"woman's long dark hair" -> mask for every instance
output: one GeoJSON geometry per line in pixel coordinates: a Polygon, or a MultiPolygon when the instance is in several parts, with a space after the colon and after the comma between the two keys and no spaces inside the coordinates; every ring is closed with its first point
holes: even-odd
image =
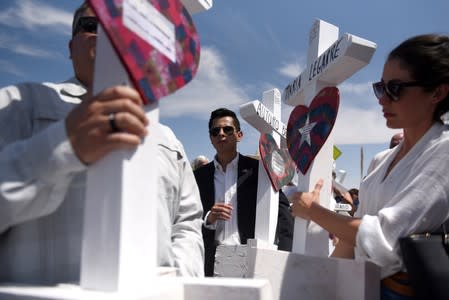
{"type": "MultiPolygon", "coordinates": [[[[407,68],[414,80],[425,83],[425,90],[430,92],[440,85],[445,83],[449,84],[449,37],[445,35],[429,34],[412,37],[405,41],[390,52],[387,60],[397,60],[407,68]]],[[[441,121],[440,117],[445,113],[449,111],[449,93],[437,106],[433,116],[434,121],[441,121]]]]}

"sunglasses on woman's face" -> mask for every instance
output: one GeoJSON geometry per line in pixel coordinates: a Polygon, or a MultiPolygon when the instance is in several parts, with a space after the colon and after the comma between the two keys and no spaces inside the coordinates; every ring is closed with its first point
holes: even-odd
{"type": "Polygon", "coordinates": [[[95,17],[91,17],[87,16],[85,17],[80,17],[77,22],[77,23],[73,32],[73,36],[74,35],[79,32],[85,32],[97,34],[98,23],[98,19],[95,17]]]}
{"type": "Polygon", "coordinates": [[[385,94],[394,102],[399,100],[400,94],[403,88],[417,86],[426,86],[422,83],[417,81],[405,82],[400,82],[396,81],[391,81],[386,82],[382,81],[374,83],[373,84],[373,88],[375,96],[380,100],[381,98],[385,96],[385,94]]]}
{"type": "Polygon", "coordinates": [[[234,128],[233,126],[225,126],[221,127],[214,127],[209,130],[210,135],[214,137],[217,137],[220,133],[223,128],[224,135],[229,136],[233,134],[235,129],[234,128]]]}

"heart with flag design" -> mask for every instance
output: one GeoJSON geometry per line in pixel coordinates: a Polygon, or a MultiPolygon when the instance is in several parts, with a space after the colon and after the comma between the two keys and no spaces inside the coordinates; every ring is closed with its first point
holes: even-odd
{"type": "Polygon", "coordinates": [[[309,107],[301,105],[296,106],[291,113],[289,119],[287,127],[287,144],[289,152],[298,169],[305,175],[316,156],[326,141],[331,132],[336,120],[339,104],[339,90],[335,87],[326,87],[319,92],[312,101],[309,107]]]}
{"type": "Polygon", "coordinates": [[[200,41],[190,15],[179,0],[88,0],[90,5],[94,11],[116,52],[127,71],[132,82],[147,104],[158,100],[163,97],[176,91],[191,81],[197,72],[200,54],[200,41]]]}
{"type": "Polygon", "coordinates": [[[295,170],[295,165],[291,158],[289,153],[287,149],[283,149],[279,148],[276,142],[271,134],[265,133],[261,135],[259,142],[259,150],[264,167],[269,177],[273,187],[275,191],[279,191],[283,186],[287,185],[291,181],[294,176],[295,170]]]}

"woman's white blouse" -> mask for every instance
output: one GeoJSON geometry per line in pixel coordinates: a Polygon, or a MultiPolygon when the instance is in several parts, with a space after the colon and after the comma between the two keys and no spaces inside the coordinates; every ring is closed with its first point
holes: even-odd
{"type": "Polygon", "coordinates": [[[404,269],[398,241],[399,238],[415,233],[429,232],[438,228],[449,216],[449,127],[438,123],[433,125],[411,150],[396,165],[385,178],[385,175],[389,166],[401,147],[403,142],[393,149],[378,153],[371,164],[369,172],[361,184],[359,193],[360,207],[355,215],[363,218],[356,237],[355,257],[369,260],[380,266],[382,279],[404,269]]]}

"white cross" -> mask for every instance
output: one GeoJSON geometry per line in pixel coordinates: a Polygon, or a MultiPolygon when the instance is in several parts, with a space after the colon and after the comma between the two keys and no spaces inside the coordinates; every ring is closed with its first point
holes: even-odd
{"type": "MultiPolygon", "coordinates": [[[[148,290],[156,275],[157,257],[157,230],[156,215],[158,199],[157,169],[153,167],[156,154],[156,141],[157,131],[154,127],[159,121],[159,108],[157,103],[145,107],[146,114],[150,122],[149,132],[151,133],[135,151],[118,151],[111,153],[98,162],[89,167],[87,176],[86,199],[81,268],[81,288],[103,291],[125,291],[148,290]]],[[[120,84],[129,84],[128,74],[100,26],[97,38],[97,55],[95,65],[94,94],[108,87],[120,84]]],[[[193,8],[195,12],[209,8],[213,5],[211,0],[182,0],[187,7],[193,8]]]]}
{"type": "Polygon", "coordinates": [[[181,0],[181,1],[188,11],[192,14],[206,10],[210,9],[211,8],[213,4],[213,0],[181,0]]]}
{"type": "MultiPolygon", "coordinates": [[[[291,106],[304,105],[309,106],[316,94],[323,88],[327,86],[335,86],[341,83],[367,64],[368,64],[376,48],[375,43],[347,33],[340,37],[338,27],[321,20],[317,19],[310,30],[307,68],[293,81],[284,89],[283,101],[291,106]]],[[[325,181],[320,195],[320,204],[325,207],[329,207],[331,195],[331,182],[333,139],[332,132],[325,144],[319,152],[306,175],[298,174],[298,191],[312,191],[319,177],[325,181]]],[[[296,217],[295,224],[293,246],[292,252],[324,256],[329,255],[329,234],[316,224],[312,222],[309,223],[302,219],[296,217]]],[[[305,126],[302,130],[307,136],[302,136],[301,141],[310,143],[310,124],[305,126]]]]}
{"type": "MultiPolygon", "coordinates": [[[[262,133],[270,133],[273,137],[279,147],[281,140],[281,136],[284,140],[286,136],[286,125],[281,122],[281,94],[278,89],[273,89],[264,92],[262,102],[255,100],[247,103],[240,106],[240,114],[248,123],[262,133]]],[[[278,205],[279,193],[274,190],[267,173],[263,165],[262,161],[259,161],[258,186],[256,215],[255,238],[263,241],[271,245],[274,244],[278,215],[278,205]]]]}
{"type": "MultiPolygon", "coordinates": [[[[129,290],[133,287],[143,287],[148,278],[154,278],[156,274],[157,241],[156,218],[158,188],[156,168],[146,168],[152,165],[152,160],[156,155],[156,144],[152,143],[156,140],[152,136],[145,139],[135,152],[123,150],[111,153],[93,165],[88,168],[87,179],[85,213],[81,269],[81,288],[106,291],[118,291],[129,290]]],[[[129,84],[128,76],[104,32],[100,27],[97,38],[97,56],[95,68],[94,89],[93,93],[96,94],[105,88],[118,84],[129,84]]],[[[157,102],[149,107],[145,107],[147,118],[151,120],[149,131],[153,133],[157,131],[152,126],[159,122],[159,111],[157,102]]]]}

